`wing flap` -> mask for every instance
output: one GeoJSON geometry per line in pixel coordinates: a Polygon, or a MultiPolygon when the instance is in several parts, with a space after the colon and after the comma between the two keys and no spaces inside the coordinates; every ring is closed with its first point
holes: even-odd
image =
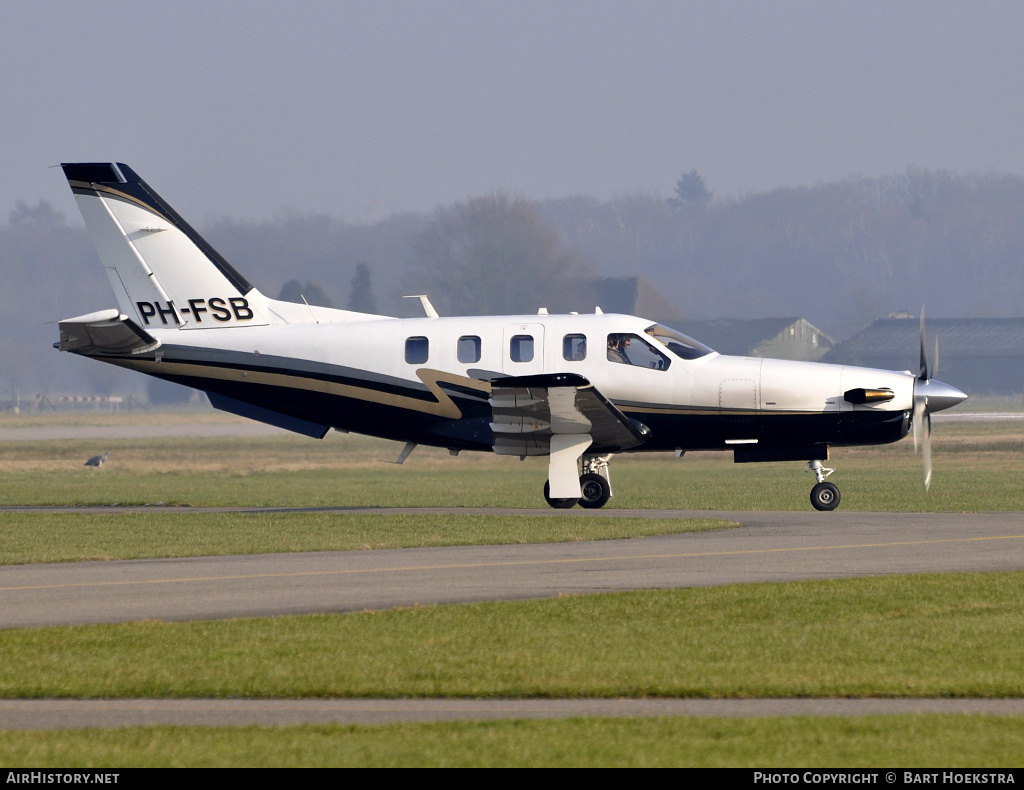
{"type": "Polygon", "coordinates": [[[115,309],[111,309],[59,321],[60,342],[53,345],[60,350],[92,357],[137,355],[153,351],[160,346],[161,342],[149,334],[128,317],[115,309]]]}
{"type": "Polygon", "coordinates": [[[529,376],[504,378],[493,380],[490,401],[492,412],[491,428],[494,435],[494,453],[504,455],[550,455],[552,436],[589,435],[593,441],[592,446],[604,452],[617,452],[638,446],[644,442],[642,431],[609,401],[584,377],[573,374],[546,374],[529,376]]]}

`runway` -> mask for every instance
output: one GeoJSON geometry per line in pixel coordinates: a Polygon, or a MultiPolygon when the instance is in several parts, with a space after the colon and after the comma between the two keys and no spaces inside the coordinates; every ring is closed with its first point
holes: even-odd
{"type": "MultiPolygon", "coordinates": [[[[399,606],[510,600],[650,588],[672,588],[941,571],[1024,570],[1024,513],[952,514],[824,513],[679,511],[608,511],[601,514],[625,517],[718,517],[740,522],[739,528],[710,532],[591,542],[327,552],[9,566],[0,567],[0,628],[109,623],[146,619],[189,620],[387,609],[399,606]]],[[[553,511],[467,510],[458,512],[521,513],[542,516],[553,511]]],[[[433,512],[437,510],[402,509],[378,512],[433,512]]]]}

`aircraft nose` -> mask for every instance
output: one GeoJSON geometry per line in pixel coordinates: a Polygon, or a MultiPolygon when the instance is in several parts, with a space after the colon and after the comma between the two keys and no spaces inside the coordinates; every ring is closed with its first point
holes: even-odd
{"type": "Polygon", "coordinates": [[[915,399],[924,396],[926,400],[926,409],[928,413],[932,413],[950,408],[967,399],[967,395],[955,387],[934,379],[918,379],[915,383],[915,399]]]}

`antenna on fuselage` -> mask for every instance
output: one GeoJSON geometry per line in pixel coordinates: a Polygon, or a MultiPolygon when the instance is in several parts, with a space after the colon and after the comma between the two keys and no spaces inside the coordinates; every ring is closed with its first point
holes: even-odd
{"type": "Polygon", "coordinates": [[[402,298],[417,298],[419,299],[427,317],[430,318],[439,318],[439,315],[430,302],[427,295],[423,294],[424,295],[407,295],[402,298]]]}
{"type": "Polygon", "coordinates": [[[315,321],[318,325],[320,323],[315,313],[304,296],[305,295],[299,294],[303,302],[306,305],[315,321]]]}
{"type": "Polygon", "coordinates": [[[417,444],[413,442],[407,442],[398,457],[396,461],[383,461],[386,463],[392,463],[398,465],[403,465],[406,460],[412,452],[417,446],[417,444]]]}

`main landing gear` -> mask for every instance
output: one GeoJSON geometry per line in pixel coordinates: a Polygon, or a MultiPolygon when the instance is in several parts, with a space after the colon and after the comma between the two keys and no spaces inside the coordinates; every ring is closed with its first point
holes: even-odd
{"type": "Polygon", "coordinates": [[[584,456],[582,460],[583,474],[579,477],[580,485],[580,498],[551,498],[550,493],[550,483],[546,482],[544,486],[544,498],[551,507],[558,509],[568,509],[573,507],[577,504],[584,508],[591,509],[601,508],[606,504],[612,495],[609,472],[609,464],[610,456],[584,456]]]}
{"type": "Polygon", "coordinates": [[[831,511],[836,509],[840,502],[840,492],[837,486],[824,480],[836,470],[822,466],[821,460],[809,461],[805,471],[814,472],[817,482],[810,493],[810,500],[813,507],[820,511],[831,511]]]}

